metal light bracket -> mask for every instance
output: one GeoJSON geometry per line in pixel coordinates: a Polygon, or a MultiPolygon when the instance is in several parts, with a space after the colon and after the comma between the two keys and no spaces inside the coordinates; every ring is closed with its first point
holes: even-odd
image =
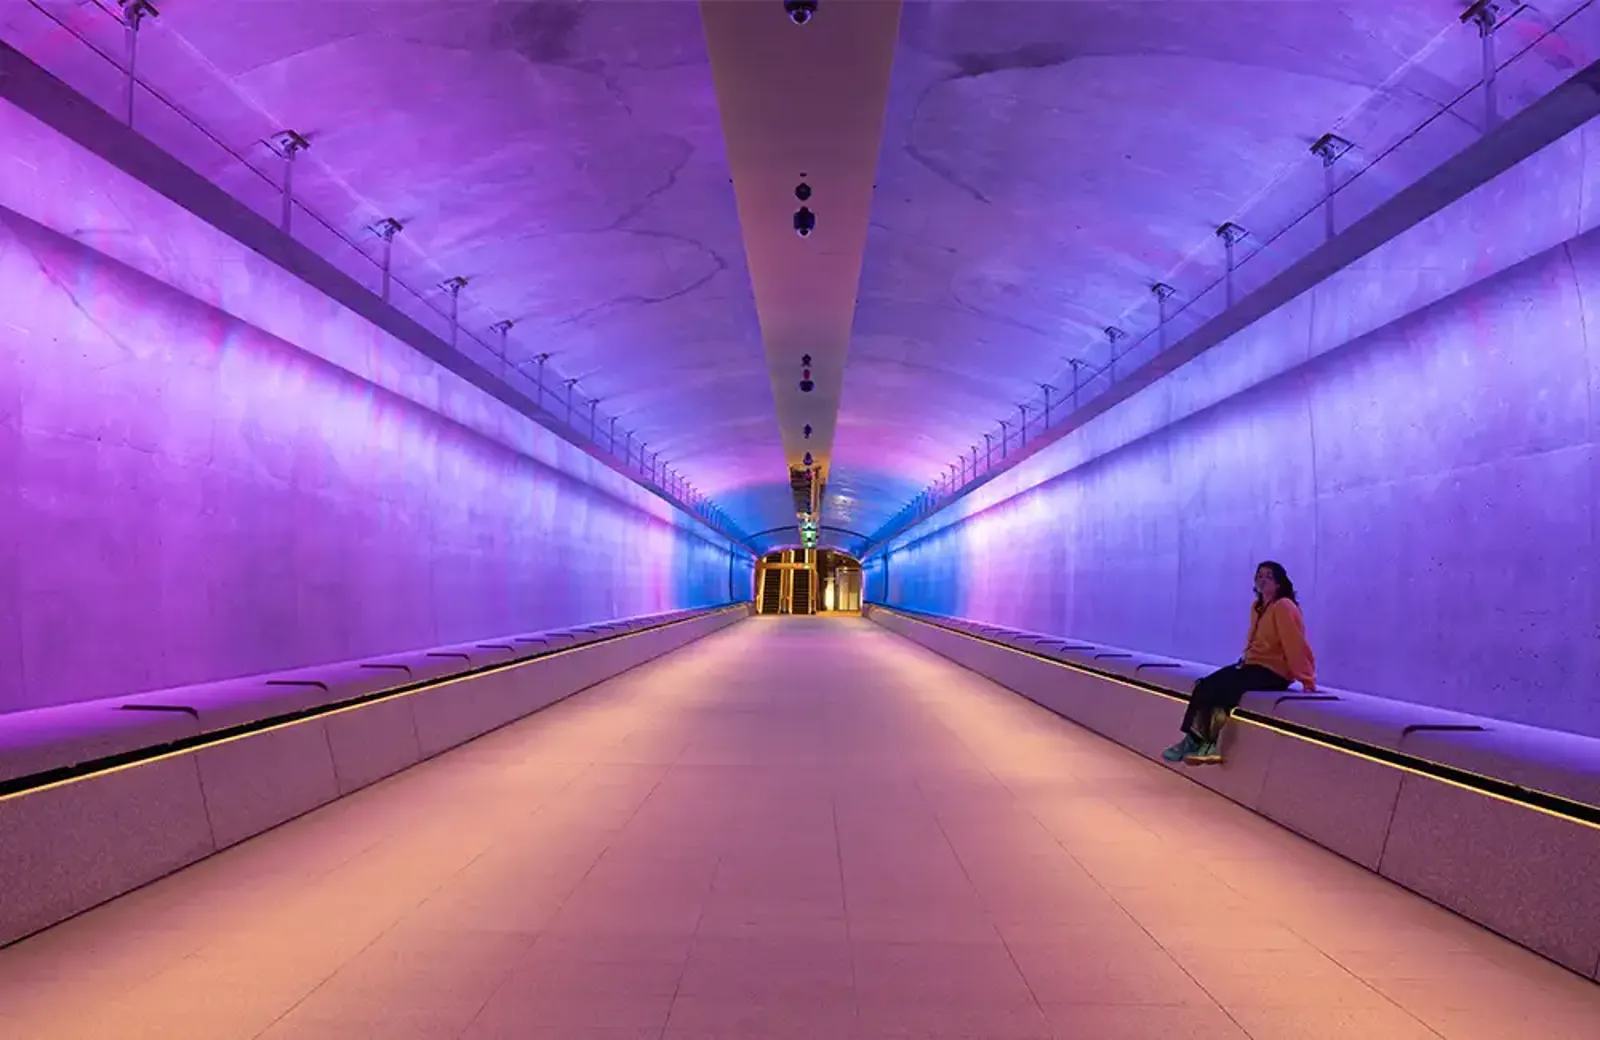
{"type": "Polygon", "coordinates": [[[1235,246],[1249,236],[1249,232],[1239,224],[1229,221],[1217,226],[1215,233],[1222,241],[1224,245],[1226,261],[1225,284],[1226,306],[1231,307],[1235,301],[1234,272],[1236,267],[1235,246]]]}
{"type": "Polygon", "coordinates": [[[292,160],[297,154],[310,148],[310,142],[305,136],[295,130],[283,130],[273,135],[266,140],[267,145],[279,156],[287,160],[292,160]]]}
{"type": "MultiPolygon", "coordinates": [[[[296,157],[301,152],[308,150],[310,146],[308,139],[295,130],[282,130],[266,140],[267,146],[285,161],[280,228],[286,235],[290,234],[293,208],[293,177],[296,157]]],[[[130,93],[130,107],[129,120],[131,125],[132,118],[130,93]]]]}
{"type": "Polygon", "coordinates": [[[1246,229],[1236,223],[1230,221],[1222,224],[1216,228],[1215,233],[1228,246],[1233,246],[1248,237],[1249,233],[1246,229]]]}
{"type": "Polygon", "coordinates": [[[131,128],[134,123],[134,111],[137,94],[137,72],[138,38],[141,25],[146,18],[159,18],[159,10],[148,0],[118,0],[121,10],[120,20],[126,29],[127,62],[126,103],[126,123],[131,128]]]}
{"type": "Polygon", "coordinates": [[[136,31],[145,18],[160,18],[160,13],[155,4],[148,0],[116,0],[121,10],[122,20],[127,27],[136,31]]]}
{"type": "Polygon", "coordinates": [[[1311,152],[1321,158],[1324,170],[1324,190],[1325,238],[1331,240],[1337,231],[1334,207],[1335,189],[1334,164],[1354,147],[1351,142],[1333,133],[1326,133],[1316,140],[1310,148],[1311,152]]]}
{"type": "Polygon", "coordinates": [[[1309,150],[1323,160],[1324,166],[1331,166],[1335,163],[1354,147],[1353,143],[1333,133],[1325,133],[1312,144],[1309,150]]]}
{"type": "Polygon", "coordinates": [[[1493,33],[1499,22],[1500,4],[1494,0],[1475,0],[1458,16],[1461,24],[1476,24],[1481,34],[1493,33]]]}

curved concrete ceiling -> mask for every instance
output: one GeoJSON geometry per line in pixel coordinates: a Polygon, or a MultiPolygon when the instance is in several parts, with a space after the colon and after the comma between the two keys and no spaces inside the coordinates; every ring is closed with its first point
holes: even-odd
{"type": "MultiPolygon", "coordinates": [[[[312,147],[296,164],[295,196],[347,236],[386,216],[406,225],[396,242],[395,277],[421,289],[458,275],[470,279],[461,299],[462,325],[482,332],[501,319],[514,319],[508,354],[529,367],[541,352],[562,378],[576,378],[579,403],[593,399],[713,499],[747,532],[795,521],[699,9],[693,3],[431,2],[397,0],[157,0],[161,15],[140,34],[139,74],[231,147],[273,168],[262,140],[289,127],[309,137],[312,147]]],[[[260,180],[210,153],[182,157],[269,216],[277,198],[260,180]]],[[[112,54],[122,53],[116,22],[90,2],[56,0],[42,4],[112,54]]]]}
{"type": "Polygon", "coordinates": [[[1224,258],[1214,230],[1233,219],[1263,239],[1316,202],[1321,176],[1308,146],[1334,128],[1369,152],[1378,152],[1479,81],[1479,40],[1458,22],[1465,4],[1453,1],[1044,3],[975,0],[906,6],[890,99],[826,516],[844,526],[872,533],[973,445],[1048,384],[1070,386],[1068,357],[1104,364],[1108,324],[1137,333],[1155,324],[1150,285],[1163,280],[1181,289],[1206,285],[1221,273],[1224,258]]]}
{"type": "MultiPolygon", "coordinates": [[[[140,34],[140,74],[235,150],[268,159],[259,142],[288,127],[312,139],[295,194],[345,235],[387,216],[406,223],[397,245],[397,277],[417,287],[464,275],[463,323],[478,330],[512,318],[511,357],[526,364],[545,351],[584,401],[596,399],[753,534],[795,525],[788,471],[809,452],[828,482],[823,529],[870,534],[997,421],[1062,374],[1067,356],[1094,360],[1105,325],[1150,326],[1150,284],[1205,285],[1222,265],[1213,231],[1227,219],[1268,235],[1312,203],[1321,180],[1307,175],[1309,143],[1332,128],[1372,152],[1386,147],[1477,82],[1477,42],[1457,0],[1163,0],[1116,2],[825,0],[811,25],[790,25],[778,0],[618,3],[559,0],[161,0],[157,30],[140,34]],[[800,178],[811,184],[817,232],[801,240],[791,224],[800,178]],[[798,392],[800,355],[813,355],[815,392],[798,392]]],[[[121,29],[94,0],[27,0],[116,56],[121,29]]],[[[277,203],[269,185],[201,149],[181,157],[268,214],[277,203]]],[[[58,69],[69,46],[45,34],[22,40],[22,21],[0,21],[12,44],[58,69]]],[[[1553,0],[1511,24],[1510,48],[1581,2],[1553,0]]],[[[1563,78],[1553,68],[1504,87],[1534,95],[1563,78]]]]}

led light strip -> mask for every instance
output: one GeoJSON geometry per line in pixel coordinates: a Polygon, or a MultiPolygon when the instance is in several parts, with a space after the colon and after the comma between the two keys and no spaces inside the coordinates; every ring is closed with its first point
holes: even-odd
{"type": "Polygon", "coordinates": [[[165,743],[0,781],[0,802],[34,794],[229,743],[249,737],[340,714],[403,697],[510,670],[632,636],[659,631],[744,608],[743,602],[712,609],[702,614],[603,637],[568,647],[543,651],[512,660],[433,679],[424,680],[286,714],[278,715],[165,743]]]}
{"type": "MultiPolygon", "coordinates": [[[[1594,829],[1600,829],[1600,807],[1454,766],[1250,711],[1235,709],[1232,720],[1283,734],[1287,736],[1405,772],[1594,829]]],[[[878,610],[925,626],[1149,694],[1160,696],[1183,704],[1189,699],[1163,688],[1064,661],[976,635],[900,609],[875,606],[878,610]]]]}

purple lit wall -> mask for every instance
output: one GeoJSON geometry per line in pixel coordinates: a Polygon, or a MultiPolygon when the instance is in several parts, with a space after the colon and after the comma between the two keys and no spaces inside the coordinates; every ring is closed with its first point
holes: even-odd
{"type": "Polygon", "coordinates": [[[1600,456],[1595,392],[1600,381],[1600,231],[1600,136],[1592,125],[1576,132],[913,530],[872,561],[868,595],[875,600],[1213,662],[1233,661],[1242,646],[1252,567],[1261,558],[1281,559],[1297,579],[1325,684],[1600,736],[1600,456]]]}
{"type": "Polygon", "coordinates": [[[0,432],[0,712],[544,627],[722,602],[748,595],[750,561],[670,505],[426,360],[261,258],[4,104],[0,104],[0,432]]]}

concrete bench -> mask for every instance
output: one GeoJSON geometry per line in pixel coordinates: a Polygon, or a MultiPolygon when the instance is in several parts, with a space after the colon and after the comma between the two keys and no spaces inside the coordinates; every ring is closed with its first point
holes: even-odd
{"type": "MultiPolygon", "coordinates": [[[[1223,767],[1184,769],[1184,775],[1377,872],[1590,978],[1600,979],[1600,836],[1592,807],[1600,806],[1600,740],[1343,690],[1247,693],[1223,737],[1227,761],[1223,767]],[[1495,781],[1577,803],[1570,815],[1509,790],[1496,794],[1495,781]]],[[[1119,743],[1153,757],[1176,738],[1192,682],[1213,669],[1207,665],[1089,643],[878,607],[868,616],[879,623],[1119,743]]]]}
{"type": "Polygon", "coordinates": [[[519,635],[0,716],[0,877],[0,945],[32,933],[740,620],[751,611],[744,605],[698,611],[677,611],[613,623],[597,634],[593,626],[519,635]]]}

